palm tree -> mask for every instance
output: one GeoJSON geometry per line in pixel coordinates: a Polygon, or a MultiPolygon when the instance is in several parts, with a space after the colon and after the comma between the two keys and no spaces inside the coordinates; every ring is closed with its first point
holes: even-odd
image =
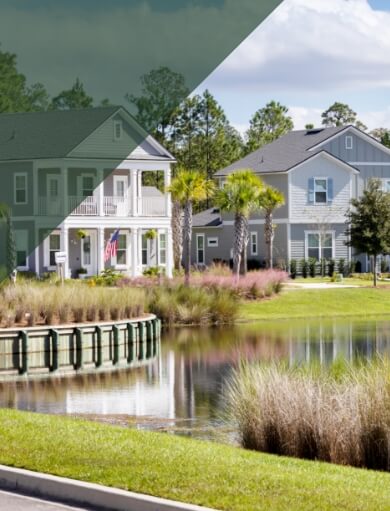
{"type": "Polygon", "coordinates": [[[234,231],[235,229],[233,252],[233,272],[238,279],[239,276],[242,257],[244,263],[240,273],[246,273],[246,248],[248,241],[248,224],[250,213],[259,208],[259,197],[264,185],[260,178],[255,175],[250,169],[241,169],[234,172],[228,176],[224,185],[217,195],[217,203],[221,210],[228,212],[233,212],[235,216],[234,221],[234,231]]]}
{"type": "Polygon", "coordinates": [[[6,250],[7,254],[6,259],[6,266],[7,272],[9,276],[15,284],[16,279],[16,275],[15,270],[17,262],[16,261],[16,250],[15,243],[12,226],[11,215],[10,209],[5,203],[0,203],[0,221],[5,221],[7,231],[6,235],[7,239],[6,244],[6,250]]]}
{"type": "Polygon", "coordinates": [[[183,233],[184,255],[185,281],[186,285],[189,285],[191,262],[192,219],[193,213],[193,204],[198,203],[213,195],[215,187],[214,183],[206,179],[204,175],[197,171],[193,170],[180,169],[175,177],[172,181],[171,186],[167,189],[172,195],[173,201],[178,201],[184,210],[183,233]]]}
{"type": "Polygon", "coordinates": [[[275,232],[275,227],[273,223],[273,213],[275,209],[282,206],[285,202],[283,193],[273,187],[267,186],[259,197],[259,205],[265,214],[265,224],[264,229],[265,237],[265,241],[267,248],[267,267],[272,269],[273,265],[273,243],[275,232]]]}

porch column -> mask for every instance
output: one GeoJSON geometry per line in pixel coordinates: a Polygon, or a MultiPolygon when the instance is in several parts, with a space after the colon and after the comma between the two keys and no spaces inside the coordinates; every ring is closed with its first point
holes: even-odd
{"type": "Polygon", "coordinates": [[[141,216],[143,215],[142,193],[142,172],[140,169],[138,172],[138,178],[137,195],[138,211],[138,215],[141,216]]]}
{"type": "Polygon", "coordinates": [[[68,209],[70,208],[69,204],[68,187],[68,177],[67,170],[65,166],[62,166],[61,169],[63,184],[62,210],[65,217],[69,215],[72,212],[68,209]]]}
{"type": "Polygon", "coordinates": [[[142,237],[143,231],[140,227],[138,230],[138,250],[137,254],[138,260],[138,274],[141,275],[142,275],[143,271],[142,258],[142,237]]]}
{"type": "Polygon", "coordinates": [[[36,228],[35,235],[35,248],[34,252],[35,268],[35,273],[38,278],[40,274],[40,267],[39,248],[39,232],[36,228]]]}
{"type": "Polygon", "coordinates": [[[138,184],[137,179],[137,170],[135,169],[131,169],[130,171],[130,175],[131,197],[131,208],[132,216],[138,216],[138,209],[137,192],[137,188],[138,184]]]}
{"type": "Polygon", "coordinates": [[[173,229],[169,228],[166,231],[166,238],[167,236],[166,243],[167,243],[166,248],[166,275],[168,278],[172,278],[173,274],[173,245],[172,234],[172,230],[173,229]]]}
{"type": "Polygon", "coordinates": [[[103,271],[105,267],[104,258],[104,241],[105,229],[103,228],[98,228],[97,237],[97,265],[98,275],[103,271]]]}
{"type": "Polygon", "coordinates": [[[170,188],[171,182],[171,169],[169,168],[164,171],[164,182],[165,204],[165,212],[166,216],[171,217],[171,194],[166,191],[169,186],[170,188]]]}
{"type": "Polygon", "coordinates": [[[131,273],[132,277],[136,277],[139,275],[138,266],[138,229],[136,228],[132,228],[131,231],[131,273]]]}
{"type": "Polygon", "coordinates": [[[104,216],[105,212],[104,211],[104,182],[103,177],[104,177],[102,168],[98,168],[100,169],[97,169],[97,179],[99,184],[98,185],[96,190],[97,200],[97,207],[98,215],[100,216],[104,216]]]}
{"type": "Polygon", "coordinates": [[[61,232],[60,241],[61,251],[66,253],[66,262],[64,266],[64,278],[70,278],[69,263],[69,231],[67,226],[63,223],[61,225],[61,232]]]}

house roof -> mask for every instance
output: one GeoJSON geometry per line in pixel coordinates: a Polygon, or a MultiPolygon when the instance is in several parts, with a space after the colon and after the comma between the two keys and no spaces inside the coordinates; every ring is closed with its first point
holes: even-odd
{"type": "Polygon", "coordinates": [[[210,208],[203,211],[193,216],[193,227],[217,227],[222,224],[221,215],[219,209],[215,208],[210,208]]]}
{"type": "Polygon", "coordinates": [[[5,114],[0,114],[0,160],[11,160],[49,158],[63,158],[106,120],[118,111],[119,107],[113,106],[87,109],[5,114]]]}
{"type": "Polygon", "coordinates": [[[225,176],[238,169],[249,168],[255,172],[264,174],[268,173],[285,172],[299,164],[310,158],[317,152],[322,152],[321,148],[310,151],[310,149],[347,128],[345,125],[341,127],[321,128],[309,130],[299,130],[290,132],[271,143],[264,146],[223,169],[219,170],[214,176],[219,177],[225,176]]]}
{"type": "MultiPolygon", "coordinates": [[[[139,126],[131,115],[122,107],[116,106],[68,110],[59,110],[40,112],[0,114],[0,161],[9,160],[21,160],[59,158],[64,158],[107,120],[118,112],[122,114],[134,127],[140,142],[145,139],[163,153],[164,159],[173,160],[173,156],[139,126]]],[[[117,157],[122,158],[123,154],[117,157]]]]}

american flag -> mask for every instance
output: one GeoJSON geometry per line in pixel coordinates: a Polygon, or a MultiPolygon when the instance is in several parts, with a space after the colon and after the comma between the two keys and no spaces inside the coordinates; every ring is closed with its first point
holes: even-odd
{"type": "Polygon", "coordinates": [[[117,252],[119,235],[119,230],[118,228],[113,234],[111,238],[107,242],[104,254],[104,261],[106,262],[111,259],[111,258],[116,256],[117,252]]]}

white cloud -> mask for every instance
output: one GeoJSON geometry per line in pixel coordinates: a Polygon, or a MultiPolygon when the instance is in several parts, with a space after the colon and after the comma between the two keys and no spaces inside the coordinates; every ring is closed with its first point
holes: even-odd
{"type": "Polygon", "coordinates": [[[390,23],[390,12],[376,11],[371,8],[367,0],[285,0],[264,23],[259,26],[214,72],[206,82],[212,88],[260,91],[268,90],[281,91],[306,91],[315,93],[324,90],[346,88],[362,89],[390,85],[390,39],[387,34],[390,23]]]}

